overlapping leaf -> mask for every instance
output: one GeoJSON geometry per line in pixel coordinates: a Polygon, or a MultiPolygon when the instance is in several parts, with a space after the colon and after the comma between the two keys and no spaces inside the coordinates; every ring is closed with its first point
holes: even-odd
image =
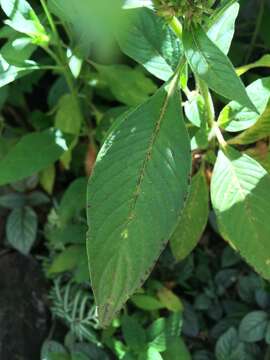
{"type": "Polygon", "coordinates": [[[207,185],[203,169],[202,169],[192,178],[190,191],[182,214],[182,215],[175,231],[170,240],[170,244],[174,257],[179,261],[184,259],[192,251],[199,241],[207,222],[209,210],[208,185],[207,185]]]}
{"type": "Polygon", "coordinates": [[[237,151],[232,148],[227,147],[225,152],[220,150],[214,170],[211,185],[211,194],[213,206],[217,216],[220,230],[225,239],[229,241],[232,246],[239,251],[242,256],[264,277],[270,279],[270,245],[269,241],[270,233],[270,224],[269,220],[270,206],[270,176],[262,166],[253,159],[248,156],[237,151]]]}
{"type": "Polygon", "coordinates": [[[267,107],[254,125],[246,130],[242,133],[230,141],[231,144],[239,144],[244,145],[253,143],[263,138],[270,136],[270,103],[268,103],[267,107]]]}
{"type": "Polygon", "coordinates": [[[224,10],[217,13],[217,15],[213,17],[210,24],[211,24],[207,32],[208,37],[215,43],[224,54],[228,54],[233,37],[235,29],[235,21],[238,15],[239,9],[239,5],[236,1],[229,6],[224,8],[224,10]]]}
{"type": "Polygon", "coordinates": [[[168,80],[172,75],[176,68],[183,51],[179,40],[174,33],[168,26],[163,19],[157,16],[152,10],[145,8],[138,8],[140,9],[126,10],[124,12],[124,16],[127,20],[126,28],[124,32],[118,32],[118,40],[121,50],[127,55],[145,67],[150,73],[163,80],[168,80]]]}
{"type": "Polygon", "coordinates": [[[244,130],[259,122],[261,118],[264,123],[269,116],[267,107],[270,100],[270,77],[265,78],[259,79],[250,84],[246,89],[249,96],[252,100],[258,111],[258,113],[253,111],[237,102],[233,101],[224,107],[219,116],[218,120],[218,124],[223,128],[231,132],[236,132],[244,130]]]}
{"type": "Polygon", "coordinates": [[[224,54],[208,37],[200,26],[194,27],[184,28],[183,37],[183,43],[186,56],[191,68],[196,75],[207,83],[210,88],[219,94],[230,100],[234,100],[254,111],[257,111],[247,94],[244,86],[242,82],[238,77],[229,59],[224,54]]]}

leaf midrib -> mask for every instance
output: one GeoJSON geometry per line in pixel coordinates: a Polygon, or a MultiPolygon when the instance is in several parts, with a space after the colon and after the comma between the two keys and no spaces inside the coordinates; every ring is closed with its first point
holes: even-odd
{"type": "Polygon", "coordinates": [[[172,80],[169,86],[168,91],[161,108],[159,117],[157,121],[151,137],[149,143],[142,165],[139,172],[136,184],[136,188],[133,194],[133,198],[131,199],[131,203],[129,212],[127,220],[128,224],[134,217],[134,211],[138,200],[141,194],[142,186],[144,179],[145,175],[145,171],[149,162],[151,159],[154,145],[159,134],[161,126],[161,124],[168,106],[170,98],[173,94],[176,88],[178,79],[178,74],[172,80]]]}

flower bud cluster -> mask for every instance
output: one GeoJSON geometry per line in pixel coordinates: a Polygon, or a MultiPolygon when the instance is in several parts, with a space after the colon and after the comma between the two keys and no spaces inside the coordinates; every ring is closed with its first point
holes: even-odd
{"type": "Polygon", "coordinates": [[[186,19],[187,23],[193,23],[197,24],[202,22],[203,19],[206,14],[211,14],[212,10],[212,7],[217,0],[153,0],[154,6],[156,10],[158,15],[166,18],[170,18],[174,16],[178,17],[182,17],[186,19]]]}

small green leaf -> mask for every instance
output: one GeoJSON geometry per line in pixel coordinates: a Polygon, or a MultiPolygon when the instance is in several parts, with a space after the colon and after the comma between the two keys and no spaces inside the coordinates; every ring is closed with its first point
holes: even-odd
{"type": "Polygon", "coordinates": [[[184,54],[179,40],[174,33],[162,18],[158,17],[152,10],[145,8],[139,8],[141,9],[129,10],[124,10],[124,18],[127,19],[127,26],[124,32],[118,32],[118,40],[121,50],[127,55],[142,65],[152,74],[162,80],[167,81],[173,74],[177,67],[180,57],[184,54]]]}
{"type": "Polygon", "coordinates": [[[49,194],[51,195],[52,194],[55,181],[56,171],[55,172],[55,167],[53,164],[48,167],[40,172],[39,176],[40,182],[40,184],[45,191],[49,194]]]}
{"type": "Polygon", "coordinates": [[[149,327],[147,330],[148,347],[150,347],[160,352],[166,350],[166,322],[164,318],[159,318],[153,322],[149,327]]]}
{"type": "Polygon", "coordinates": [[[164,287],[158,291],[157,295],[162,304],[169,310],[173,312],[179,312],[183,311],[183,305],[179,297],[175,295],[172,291],[164,287]]]}
{"type": "Polygon", "coordinates": [[[270,345],[270,321],[268,321],[266,332],[265,336],[265,340],[268,345],[270,345]]]}
{"type": "Polygon", "coordinates": [[[37,46],[33,45],[31,39],[27,37],[17,37],[16,39],[8,42],[1,48],[1,54],[6,61],[11,65],[19,67],[21,67],[27,66],[32,63],[28,61],[34,51],[35,51],[36,47],[37,46]]]}
{"type": "Polygon", "coordinates": [[[134,69],[126,65],[96,65],[96,67],[100,73],[102,79],[106,82],[116,99],[124,104],[131,106],[135,106],[140,104],[147,100],[151,94],[153,94],[156,90],[156,86],[151,79],[146,77],[143,72],[138,69],[134,69]]]}
{"type": "Polygon", "coordinates": [[[209,191],[203,168],[192,178],[190,191],[181,216],[175,231],[170,240],[170,244],[174,257],[179,261],[180,261],[187,257],[197,244],[204,230],[207,223],[209,212],[209,191]]]}
{"type": "Polygon", "coordinates": [[[27,194],[26,197],[26,202],[28,206],[34,207],[46,204],[48,204],[50,201],[49,197],[44,193],[40,191],[34,191],[32,192],[27,194]]]}
{"type": "Polygon", "coordinates": [[[0,207],[3,207],[8,209],[12,209],[24,207],[26,204],[26,195],[22,193],[16,193],[18,192],[11,193],[5,194],[0,196],[0,207]]]}
{"type": "Polygon", "coordinates": [[[26,255],[29,253],[32,246],[36,238],[38,221],[36,213],[29,207],[25,207],[19,208],[13,210],[8,217],[6,226],[7,238],[8,242],[16,249],[22,253],[26,255]]]}
{"type": "Polygon", "coordinates": [[[58,212],[61,225],[68,223],[75,215],[80,213],[81,210],[85,208],[86,204],[86,197],[87,179],[83,177],[78,178],[71,183],[65,192],[61,200],[58,212]]]}
{"type": "Polygon", "coordinates": [[[267,327],[269,319],[269,317],[267,313],[263,311],[253,311],[245,316],[242,320],[240,324],[239,331],[239,335],[242,340],[246,342],[251,342],[251,343],[263,340],[266,334],[267,327]]]}
{"type": "Polygon", "coordinates": [[[250,264],[265,278],[270,279],[270,245],[269,241],[270,231],[270,223],[267,216],[270,212],[270,194],[269,190],[270,182],[270,176],[262,166],[250,157],[237,151],[227,146],[225,153],[220,149],[214,169],[211,184],[211,196],[214,209],[217,216],[220,231],[223,236],[246,260],[250,264]]]}
{"type": "Polygon", "coordinates": [[[34,70],[38,69],[40,67],[34,62],[28,63],[28,64],[22,67],[18,67],[13,65],[11,65],[5,60],[1,54],[0,55],[0,88],[24,76],[29,74],[34,70]]]}
{"type": "Polygon", "coordinates": [[[5,14],[10,18],[4,22],[17,31],[21,32],[26,34],[32,38],[34,43],[44,45],[48,43],[49,39],[43,26],[39,20],[34,10],[26,0],[0,0],[0,4],[5,14]]]}
{"type": "Polygon", "coordinates": [[[151,348],[151,347],[145,352],[147,353],[143,354],[139,360],[163,360],[163,359],[160,353],[154,348],[151,348]]]}
{"type": "Polygon", "coordinates": [[[162,359],[165,360],[192,360],[191,355],[189,351],[182,338],[178,337],[174,336],[176,337],[169,337],[167,340],[166,344],[167,348],[165,352],[163,353],[162,354],[162,359]]]}
{"type": "Polygon", "coordinates": [[[269,54],[262,56],[260,59],[253,63],[246,65],[243,66],[237,69],[236,70],[236,71],[239,76],[243,74],[252,69],[260,67],[270,67],[270,55],[269,54]]]}
{"type": "Polygon", "coordinates": [[[86,251],[84,246],[76,245],[67,248],[61,253],[57,256],[54,259],[51,265],[48,270],[48,276],[75,269],[83,260],[83,258],[86,258],[86,251]]]}
{"type": "Polygon", "coordinates": [[[240,341],[238,337],[238,334],[235,328],[232,327],[227,330],[218,340],[216,344],[215,351],[215,353],[217,360],[239,360],[243,354],[243,345],[240,341]]]}
{"type": "Polygon", "coordinates": [[[83,62],[83,60],[74,53],[72,51],[69,47],[67,50],[67,55],[69,67],[71,72],[75,79],[77,79],[79,76],[82,68],[83,62]]]}
{"type": "Polygon", "coordinates": [[[254,143],[263,138],[269,137],[270,133],[270,100],[269,102],[263,113],[261,115],[255,124],[240,134],[229,141],[230,144],[238,144],[243,145],[250,144],[254,143]]]}
{"type": "Polygon", "coordinates": [[[207,32],[208,37],[213,41],[224,54],[228,54],[233,37],[235,29],[235,21],[238,15],[239,9],[240,6],[238,2],[234,2],[234,3],[227,7],[222,11],[218,12],[216,16],[211,19],[209,28],[207,32]]]}
{"type": "Polygon", "coordinates": [[[47,340],[43,343],[41,351],[41,360],[70,360],[70,356],[69,356],[67,351],[63,345],[55,341],[51,340],[47,340]]]}
{"type": "Polygon", "coordinates": [[[130,348],[136,352],[140,352],[146,345],[146,333],[145,331],[138,321],[133,317],[131,317],[126,315],[122,317],[121,322],[124,339],[129,348],[130,348]]]}
{"type": "Polygon", "coordinates": [[[80,224],[69,224],[65,226],[66,227],[56,229],[52,227],[51,231],[46,232],[46,237],[49,239],[51,247],[63,249],[63,245],[70,244],[81,244],[83,245],[85,241],[85,236],[87,229],[86,225],[80,224]]]}
{"type": "Polygon", "coordinates": [[[185,128],[181,111],[180,96],[179,92],[175,90],[179,79],[175,77],[171,82],[158,90],[156,94],[145,103],[122,118],[104,143],[97,158],[96,164],[88,186],[88,218],[89,230],[87,242],[91,279],[96,301],[98,308],[99,320],[102,325],[108,324],[123,304],[147,278],[152,267],[162,251],[176,225],[177,220],[182,209],[188,186],[191,161],[188,135],[185,128]]]}
{"type": "Polygon", "coordinates": [[[0,174],[0,185],[2,185],[20,180],[42,170],[58,160],[67,148],[66,140],[62,136],[61,132],[57,131],[45,130],[47,131],[33,133],[23,136],[15,146],[13,146],[4,158],[0,162],[1,173],[0,174]]]}
{"type": "Polygon", "coordinates": [[[223,53],[207,36],[202,28],[194,26],[183,30],[183,43],[186,56],[190,66],[195,74],[200,78],[205,81],[210,88],[219,94],[230,100],[234,100],[254,111],[257,111],[247,94],[244,85],[238,77],[229,59],[223,53]]]}
{"type": "Polygon", "coordinates": [[[164,306],[159,300],[152,296],[144,294],[135,294],[130,299],[133,304],[140,309],[148,311],[160,310],[158,309],[164,308],[164,306]]]}
{"type": "Polygon", "coordinates": [[[77,98],[76,98],[71,94],[65,94],[60,98],[56,115],[55,122],[55,127],[59,129],[64,133],[76,135],[80,134],[80,130],[82,122],[82,116],[77,98]]]}
{"type": "Polygon", "coordinates": [[[246,129],[254,125],[262,117],[268,117],[267,107],[269,103],[270,99],[270,77],[266,77],[255,81],[246,88],[247,93],[252,100],[258,111],[258,113],[251,110],[237,102],[233,101],[224,107],[219,116],[218,120],[218,124],[227,131],[234,132],[238,132],[246,129]],[[264,116],[264,111],[266,113],[264,116]]]}

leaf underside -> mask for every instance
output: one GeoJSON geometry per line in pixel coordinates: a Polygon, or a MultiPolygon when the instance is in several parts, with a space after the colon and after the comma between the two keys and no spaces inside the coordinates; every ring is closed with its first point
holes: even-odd
{"type": "Polygon", "coordinates": [[[98,310],[100,324],[104,326],[110,322],[117,311],[121,308],[124,303],[145,280],[173,231],[184,203],[188,188],[191,165],[191,160],[188,136],[183,122],[179,92],[174,90],[176,79],[168,85],[164,86],[148,101],[124,117],[110,134],[99,153],[94,171],[88,186],[88,216],[89,230],[87,243],[91,280],[98,310]]]}

